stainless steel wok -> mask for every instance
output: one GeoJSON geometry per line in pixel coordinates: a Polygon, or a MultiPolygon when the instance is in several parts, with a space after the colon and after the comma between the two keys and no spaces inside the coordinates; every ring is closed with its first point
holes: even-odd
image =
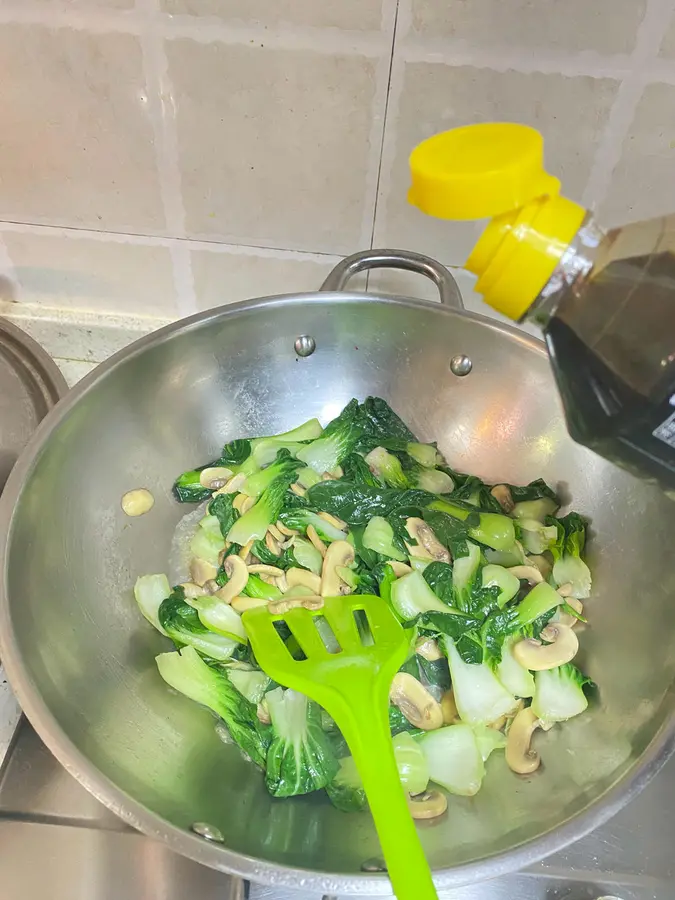
{"type": "Polygon", "coordinates": [[[435,439],[453,466],[491,479],[524,482],[542,475],[593,522],[588,556],[597,585],[587,609],[591,625],[581,638],[583,667],[600,686],[599,697],[589,713],[536,738],[544,766],[529,779],[513,775],[495,753],[481,792],[474,799],[453,797],[445,819],[420,826],[439,888],[492,877],[538,859],[587,832],[617,810],[655,773],[672,748],[675,659],[675,504],[569,439],[542,344],[515,330],[463,311],[453,280],[440,265],[410,253],[361,253],[337,268],[320,293],[267,298],[215,309],[175,324],[137,342],[91,374],[49,415],[12,473],[0,503],[3,579],[0,607],[0,652],[17,694],[36,730],[59,759],[88,789],[128,822],[205,864],[258,880],[339,894],[388,894],[386,875],[364,873],[364,863],[380,854],[369,816],[338,812],[319,796],[280,801],[269,799],[258,771],[218,738],[211,715],[165,688],[152,659],[167,643],[143,621],[130,590],[138,573],[166,571],[171,535],[184,509],[173,500],[170,488],[176,474],[216,455],[227,438],[284,430],[314,415],[328,421],[352,396],[382,395],[423,439],[435,439]],[[355,269],[394,264],[426,273],[438,283],[444,304],[341,291],[355,269]],[[126,519],[119,505],[122,493],[137,486],[149,487],[157,500],[152,512],[138,519],[126,519]],[[210,842],[190,829],[202,822],[221,832],[224,842],[210,842]]]}

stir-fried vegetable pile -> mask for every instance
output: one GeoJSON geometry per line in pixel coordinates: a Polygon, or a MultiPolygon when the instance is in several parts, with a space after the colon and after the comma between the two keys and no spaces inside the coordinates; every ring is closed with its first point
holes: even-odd
{"type": "MultiPolygon", "coordinates": [[[[575,512],[556,519],[560,500],[541,479],[524,486],[488,483],[449,469],[435,445],[421,443],[382,399],[369,397],[362,405],[353,399],[325,429],[314,419],[285,434],[230,442],[216,461],[178,477],[174,495],[183,503],[207,503],[190,544],[190,581],[171,587],[165,575],[140,576],[134,592],[143,615],[179,649],[156,657],[160,673],[170,686],[213,711],[248,758],[265,771],[266,786],[273,796],[286,797],[323,789],[338,808],[357,811],[366,805],[358,773],[333,719],[306,697],[270,681],[253,657],[240,615],[248,608],[266,605],[275,613],[297,606],[319,609],[325,596],[370,592],[390,604],[410,635],[410,656],[391,685],[390,723],[402,782],[424,818],[442,813],[448,804],[444,792],[425,793],[430,781],[452,793],[471,796],[479,790],[490,753],[505,749],[508,767],[521,775],[535,771],[540,761],[529,742],[536,727],[546,730],[586,710],[585,677],[572,663],[579,645],[575,629],[591,589],[591,573],[582,558],[587,523],[575,512]]],[[[299,651],[289,631],[285,638],[292,655],[299,651]]]]}

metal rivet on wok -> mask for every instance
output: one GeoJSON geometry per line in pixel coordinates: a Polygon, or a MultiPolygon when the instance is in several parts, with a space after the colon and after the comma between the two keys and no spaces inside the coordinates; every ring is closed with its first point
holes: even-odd
{"type": "Polygon", "coordinates": [[[454,356],[453,356],[450,362],[450,368],[453,374],[459,377],[467,376],[471,372],[473,364],[471,359],[466,354],[459,354],[454,356]]]}
{"type": "Polygon", "coordinates": [[[377,858],[369,858],[361,864],[361,870],[365,872],[387,872],[386,867],[383,859],[377,858]]]}
{"type": "Polygon", "coordinates": [[[316,343],[313,337],[309,335],[299,335],[294,342],[295,353],[300,357],[306,358],[313,354],[316,348],[316,343]]]}
{"type": "Polygon", "coordinates": [[[220,830],[216,827],[203,822],[196,822],[191,825],[191,830],[196,834],[208,841],[224,843],[224,838],[220,830]]]}

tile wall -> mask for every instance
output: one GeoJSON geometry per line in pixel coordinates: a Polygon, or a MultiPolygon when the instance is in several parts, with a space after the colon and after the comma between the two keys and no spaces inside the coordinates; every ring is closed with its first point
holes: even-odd
{"type": "MultiPolygon", "coordinates": [[[[32,324],[38,336],[48,323],[77,323],[85,330],[98,321],[135,332],[195,311],[252,296],[315,289],[340,256],[370,246],[404,247],[426,252],[451,265],[461,265],[479,226],[437,222],[406,205],[407,155],[419,139],[455,125],[494,119],[519,120],[538,127],[545,135],[548,166],[563,179],[568,196],[595,208],[605,224],[675,210],[675,0],[0,0],[0,293],[3,312],[32,324]]],[[[407,277],[382,272],[369,280],[372,289],[428,294],[427,287],[407,277]]],[[[62,338],[58,355],[94,359],[102,350],[70,351],[62,338]]]]}

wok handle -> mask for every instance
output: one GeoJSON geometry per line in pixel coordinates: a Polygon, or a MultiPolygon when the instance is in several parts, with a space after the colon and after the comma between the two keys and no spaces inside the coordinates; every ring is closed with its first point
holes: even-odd
{"type": "Polygon", "coordinates": [[[351,278],[358,273],[372,269],[389,268],[406,270],[423,275],[435,283],[439,292],[441,303],[456,309],[463,310],[464,306],[457,283],[447,268],[432,258],[413,251],[383,249],[361,251],[345,258],[330,272],[319,291],[343,291],[351,278]]]}

